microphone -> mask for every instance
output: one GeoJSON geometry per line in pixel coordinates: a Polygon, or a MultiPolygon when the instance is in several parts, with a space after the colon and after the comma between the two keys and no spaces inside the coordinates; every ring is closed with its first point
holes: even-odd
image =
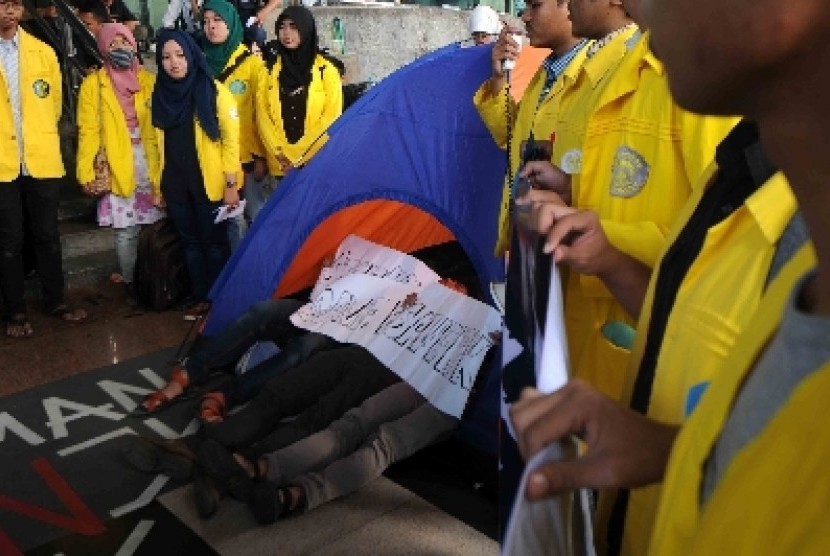
{"type": "MultiPolygon", "coordinates": [[[[503,59],[501,63],[502,70],[505,74],[507,79],[510,80],[510,74],[515,67],[516,63],[516,59],[503,59]]],[[[517,49],[520,53],[522,46],[523,35],[515,33],[511,35],[517,45],[517,49]]]]}

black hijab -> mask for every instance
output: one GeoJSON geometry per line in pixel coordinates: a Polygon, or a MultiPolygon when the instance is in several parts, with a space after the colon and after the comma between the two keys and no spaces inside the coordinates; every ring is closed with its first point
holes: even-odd
{"type": "Polygon", "coordinates": [[[193,118],[194,112],[202,128],[211,139],[218,140],[220,136],[216,100],[217,90],[210,70],[204,55],[189,34],[179,30],[163,29],[158,35],[156,55],[157,64],[160,69],[152,96],[152,122],[155,127],[166,130],[180,125],[193,118]],[[175,80],[162,69],[163,47],[171,39],[180,45],[187,60],[188,66],[186,76],[180,80],[175,80]]]}
{"type": "Polygon", "coordinates": [[[291,91],[310,84],[312,77],[312,72],[314,61],[318,52],[318,37],[314,18],[310,10],[302,6],[289,6],[283,10],[277,19],[276,24],[277,33],[282,21],[289,20],[293,21],[299,33],[300,39],[300,44],[298,48],[293,50],[287,49],[277,40],[275,45],[282,62],[279,78],[280,86],[286,91],[291,91]]]}

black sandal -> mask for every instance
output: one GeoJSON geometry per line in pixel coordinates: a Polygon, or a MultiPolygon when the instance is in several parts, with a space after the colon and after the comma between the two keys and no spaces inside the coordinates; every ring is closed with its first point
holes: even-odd
{"type": "Polygon", "coordinates": [[[255,483],[260,479],[256,462],[254,462],[255,477],[250,477],[246,469],[241,466],[227,448],[215,440],[209,439],[199,444],[196,452],[198,461],[213,480],[222,487],[226,488],[233,498],[247,503],[251,498],[255,483]]]}
{"type": "Polygon", "coordinates": [[[164,474],[176,480],[190,480],[195,467],[195,456],[184,442],[180,440],[157,440],[146,437],[136,436],[125,440],[120,450],[122,458],[132,467],[143,472],[155,474],[164,474]]]}
{"type": "Polygon", "coordinates": [[[197,511],[197,513],[201,519],[207,519],[213,516],[217,512],[220,501],[228,494],[207,474],[197,466],[194,473],[193,490],[194,501],[197,511]]]}
{"type": "Polygon", "coordinates": [[[270,482],[260,482],[255,485],[252,496],[248,504],[251,511],[259,523],[263,525],[267,525],[272,524],[281,518],[285,517],[297,509],[296,507],[300,501],[294,499],[290,487],[286,486],[279,487],[270,482]]]}

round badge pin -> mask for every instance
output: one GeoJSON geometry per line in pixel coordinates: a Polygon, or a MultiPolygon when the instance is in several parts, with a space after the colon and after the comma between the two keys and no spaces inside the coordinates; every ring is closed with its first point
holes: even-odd
{"type": "Polygon", "coordinates": [[[50,87],[49,83],[42,79],[37,79],[33,84],[33,91],[36,96],[40,98],[46,98],[50,93],[50,87]]]}
{"type": "Polygon", "coordinates": [[[561,158],[560,168],[567,174],[576,174],[580,173],[582,164],[582,153],[580,149],[571,149],[564,153],[561,158]]]}
{"type": "Polygon", "coordinates": [[[229,88],[232,94],[237,95],[244,94],[247,89],[247,84],[243,81],[239,80],[235,80],[230,83],[229,88]]]}

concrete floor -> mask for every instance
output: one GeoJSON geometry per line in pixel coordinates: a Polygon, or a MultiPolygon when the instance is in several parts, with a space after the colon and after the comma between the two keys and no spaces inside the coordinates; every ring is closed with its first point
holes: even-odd
{"type": "Polygon", "coordinates": [[[83,308],[91,314],[85,323],[71,324],[42,314],[37,300],[28,301],[29,317],[36,334],[30,339],[13,339],[5,337],[5,329],[0,330],[0,395],[6,395],[121,361],[176,345],[184,338],[190,324],[182,319],[183,312],[174,311],[159,313],[139,311],[127,304],[123,287],[107,283],[99,287],[72,291],[67,298],[70,305],[83,308]]]}
{"type": "MultiPolygon", "coordinates": [[[[188,486],[164,495],[160,501],[221,554],[274,554],[295,555],[306,554],[451,555],[498,554],[498,543],[385,478],[381,478],[359,493],[331,503],[305,515],[290,519],[268,528],[257,527],[244,507],[231,503],[224,506],[219,514],[206,523],[195,516],[188,486]]],[[[97,288],[74,291],[68,297],[69,303],[90,312],[89,321],[79,324],[68,324],[39,313],[37,303],[30,302],[29,315],[36,334],[27,340],[12,339],[0,334],[0,395],[6,395],[179,344],[190,327],[179,311],[157,313],[138,311],[126,303],[124,291],[120,286],[105,284],[97,288]]]]}

